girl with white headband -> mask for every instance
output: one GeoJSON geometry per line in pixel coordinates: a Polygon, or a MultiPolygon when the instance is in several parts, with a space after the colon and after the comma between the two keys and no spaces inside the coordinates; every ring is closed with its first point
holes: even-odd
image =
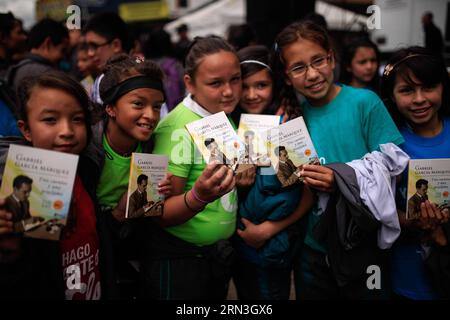
{"type": "Polygon", "coordinates": [[[276,104],[274,100],[275,94],[274,81],[270,65],[270,61],[268,49],[264,46],[260,45],[254,45],[242,49],[237,53],[240,61],[242,76],[242,95],[239,104],[231,115],[236,125],[239,121],[241,113],[260,114],[274,114],[276,110],[276,104]]]}
{"type": "MultiPolygon", "coordinates": [[[[276,174],[262,171],[271,169],[265,168],[258,168],[255,183],[246,195],[239,194],[239,224],[234,243],[237,255],[233,276],[239,299],[246,300],[288,300],[290,292],[291,257],[298,238],[292,231],[298,229],[293,225],[309,210],[313,202],[313,197],[310,191],[298,183],[288,188],[283,188],[276,174]],[[260,217],[264,217],[262,222],[260,217]]],[[[238,109],[234,114],[237,124],[241,113],[262,114],[277,114],[284,115],[284,108],[279,108],[278,93],[274,80],[270,60],[269,50],[265,47],[260,45],[243,48],[238,53],[242,75],[243,90],[238,109]],[[277,109],[281,110],[279,114],[277,109]]],[[[284,116],[284,122],[290,117],[284,116]]]]}

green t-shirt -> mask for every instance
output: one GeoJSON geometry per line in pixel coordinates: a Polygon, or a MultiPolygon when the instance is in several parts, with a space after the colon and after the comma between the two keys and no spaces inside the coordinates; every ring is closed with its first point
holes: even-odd
{"type": "MultiPolygon", "coordinates": [[[[311,106],[306,100],[302,105],[306,124],[311,137],[322,164],[337,163],[343,163],[362,158],[365,154],[379,149],[379,145],[390,142],[399,145],[404,141],[383,103],[377,95],[368,89],[358,89],[344,85],[335,99],[326,105],[319,107],[311,106]]],[[[313,228],[320,219],[320,214],[315,206],[309,215],[309,220],[305,243],[314,249],[327,252],[313,237],[312,232],[313,228]]]]}
{"type": "MultiPolygon", "coordinates": [[[[112,150],[108,143],[105,135],[103,135],[102,142],[105,153],[105,162],[102,171],[98,187],[97,188],[97,198],[100,206],[114,208],[117,204],[123,194],[127,191],[129,178],[131,157],[125,157],[121,156],[112,150]]],[[[135,152],[142,152],[141,144],[139,143],[135,152]]]]}
{"type": "MultiPolygon", "coordinates": [[[[158,125],[154,133],[155,143],[154,154],[166,154],[169,158],[168,171],[175,175],[186,179],[186,185],[184,191],[190,190],[199,176],[201,175],[206,165],[189,134],[185,128],[185,125],[193,121],[201,119],[201,117],[180,103],[176,108],[169,113],[158,125]]],[[[237,200],[237,193],[235,189],[229,193],[207,205],[203,211],[197,214],[185,223],[179,225],[166,228],[168,232],[186,241],[200,246],[213,244],[219,240],[228,238],[234,233],[236,224],[237,200]]]]}

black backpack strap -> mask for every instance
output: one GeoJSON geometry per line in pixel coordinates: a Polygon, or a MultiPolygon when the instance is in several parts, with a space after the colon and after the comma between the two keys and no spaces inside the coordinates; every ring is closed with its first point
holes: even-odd
{"type": "Polygon", "coordinates": [[[6,82],[7,84],[10,88],[14,88],[14,84],[13,83],[17,70],[25,65],[32,63],[34,60],[30,58],[25,58],[18,63],[14,65],[9,68],[5,77],[6,82]]]}

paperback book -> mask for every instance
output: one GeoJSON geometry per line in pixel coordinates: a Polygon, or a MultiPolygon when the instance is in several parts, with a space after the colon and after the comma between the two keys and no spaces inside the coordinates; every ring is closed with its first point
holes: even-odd
{"type": "Polygon", "coordinates": [[[244,159],[247,163],[254,164],[258,166],[269,166],[271,165],[268,149],[267,138],[269,130],[278,126],[280,121],[280,116],[272,115],[246,114],[242,114],[239,121],[238,136],[245,142],[245,155],[244,159]]]}
{"type": "Polygon", "coordinates": [[[142,153],[133,153],[131,161],[128,189],[128,194],[126,210],[126,218],[132,218],[158,216],[163,215],[164,207],[164,196],[158,193],[158,184],[165,178],[168,164],[168,157],[164,155],[157,155],[142,153]]]}
{"type": "Polygon", "coordinates": [[[304,164],[314,164],[319,165],[320,163],[318,156],[302,116],[298,117],[270,130],[268,137],[268,147],[271,163],[283,187],[304,181],[301,175],[302,168],[304,164]]]}
{"type": "Polygon", "coordinates": [[[194,142],[205,160],[206,163],[217,161],[230,167],[237,173],[244,171],[253,166],[245,162],[245,145],[241,138],[236,133],[223,111],[187,124],[186,127],[194,142]]]}
{"type": "Polygon", "coordinates": [[[420,207],[422,202],[428,200],[436,205],[441,210],[449,210],[450,173],[450,159],[422,159],[418,160],[410,160],[408,170],[407,204],[406,213],[406,218],[410,220],[416,219],[420,217],[421,213],[420,207]]]}
{"type": "Polygon", "coordinates": [[[10,145],[8,153],[0,191],[0,197],[4,198],[6,210],[13,214],[13,227],[15,233],[24,233],[24,236],[42,239],[59,240],[62,228],[66,225],[70,209],[73,189],[79,156],[75,155],[25,146],[10,145]]]}

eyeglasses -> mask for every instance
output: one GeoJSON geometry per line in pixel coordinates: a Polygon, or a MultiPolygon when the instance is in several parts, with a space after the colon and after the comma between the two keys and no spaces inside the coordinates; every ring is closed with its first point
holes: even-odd
{"type": "Polygon", "coordinates": [[[85,48],[89,51],[96,51],[101,47],[109,44],[113,41],[111,40],[108,41],[102,44],[98,44],[93,42],[86,42],[85,44],[85,48]]]}
{"type": "Polygon", "coordinates": [[[293,78],[297,78],[305,75],[309,67],[311,67],[317,70],[321,69],[327,66],[328,66],[329,62],[331,59],[331,53],[326,56],[320,57],[311,62],[310,64],[298,65],[294,67],[286,72],[291,74],[293,78]]]}

